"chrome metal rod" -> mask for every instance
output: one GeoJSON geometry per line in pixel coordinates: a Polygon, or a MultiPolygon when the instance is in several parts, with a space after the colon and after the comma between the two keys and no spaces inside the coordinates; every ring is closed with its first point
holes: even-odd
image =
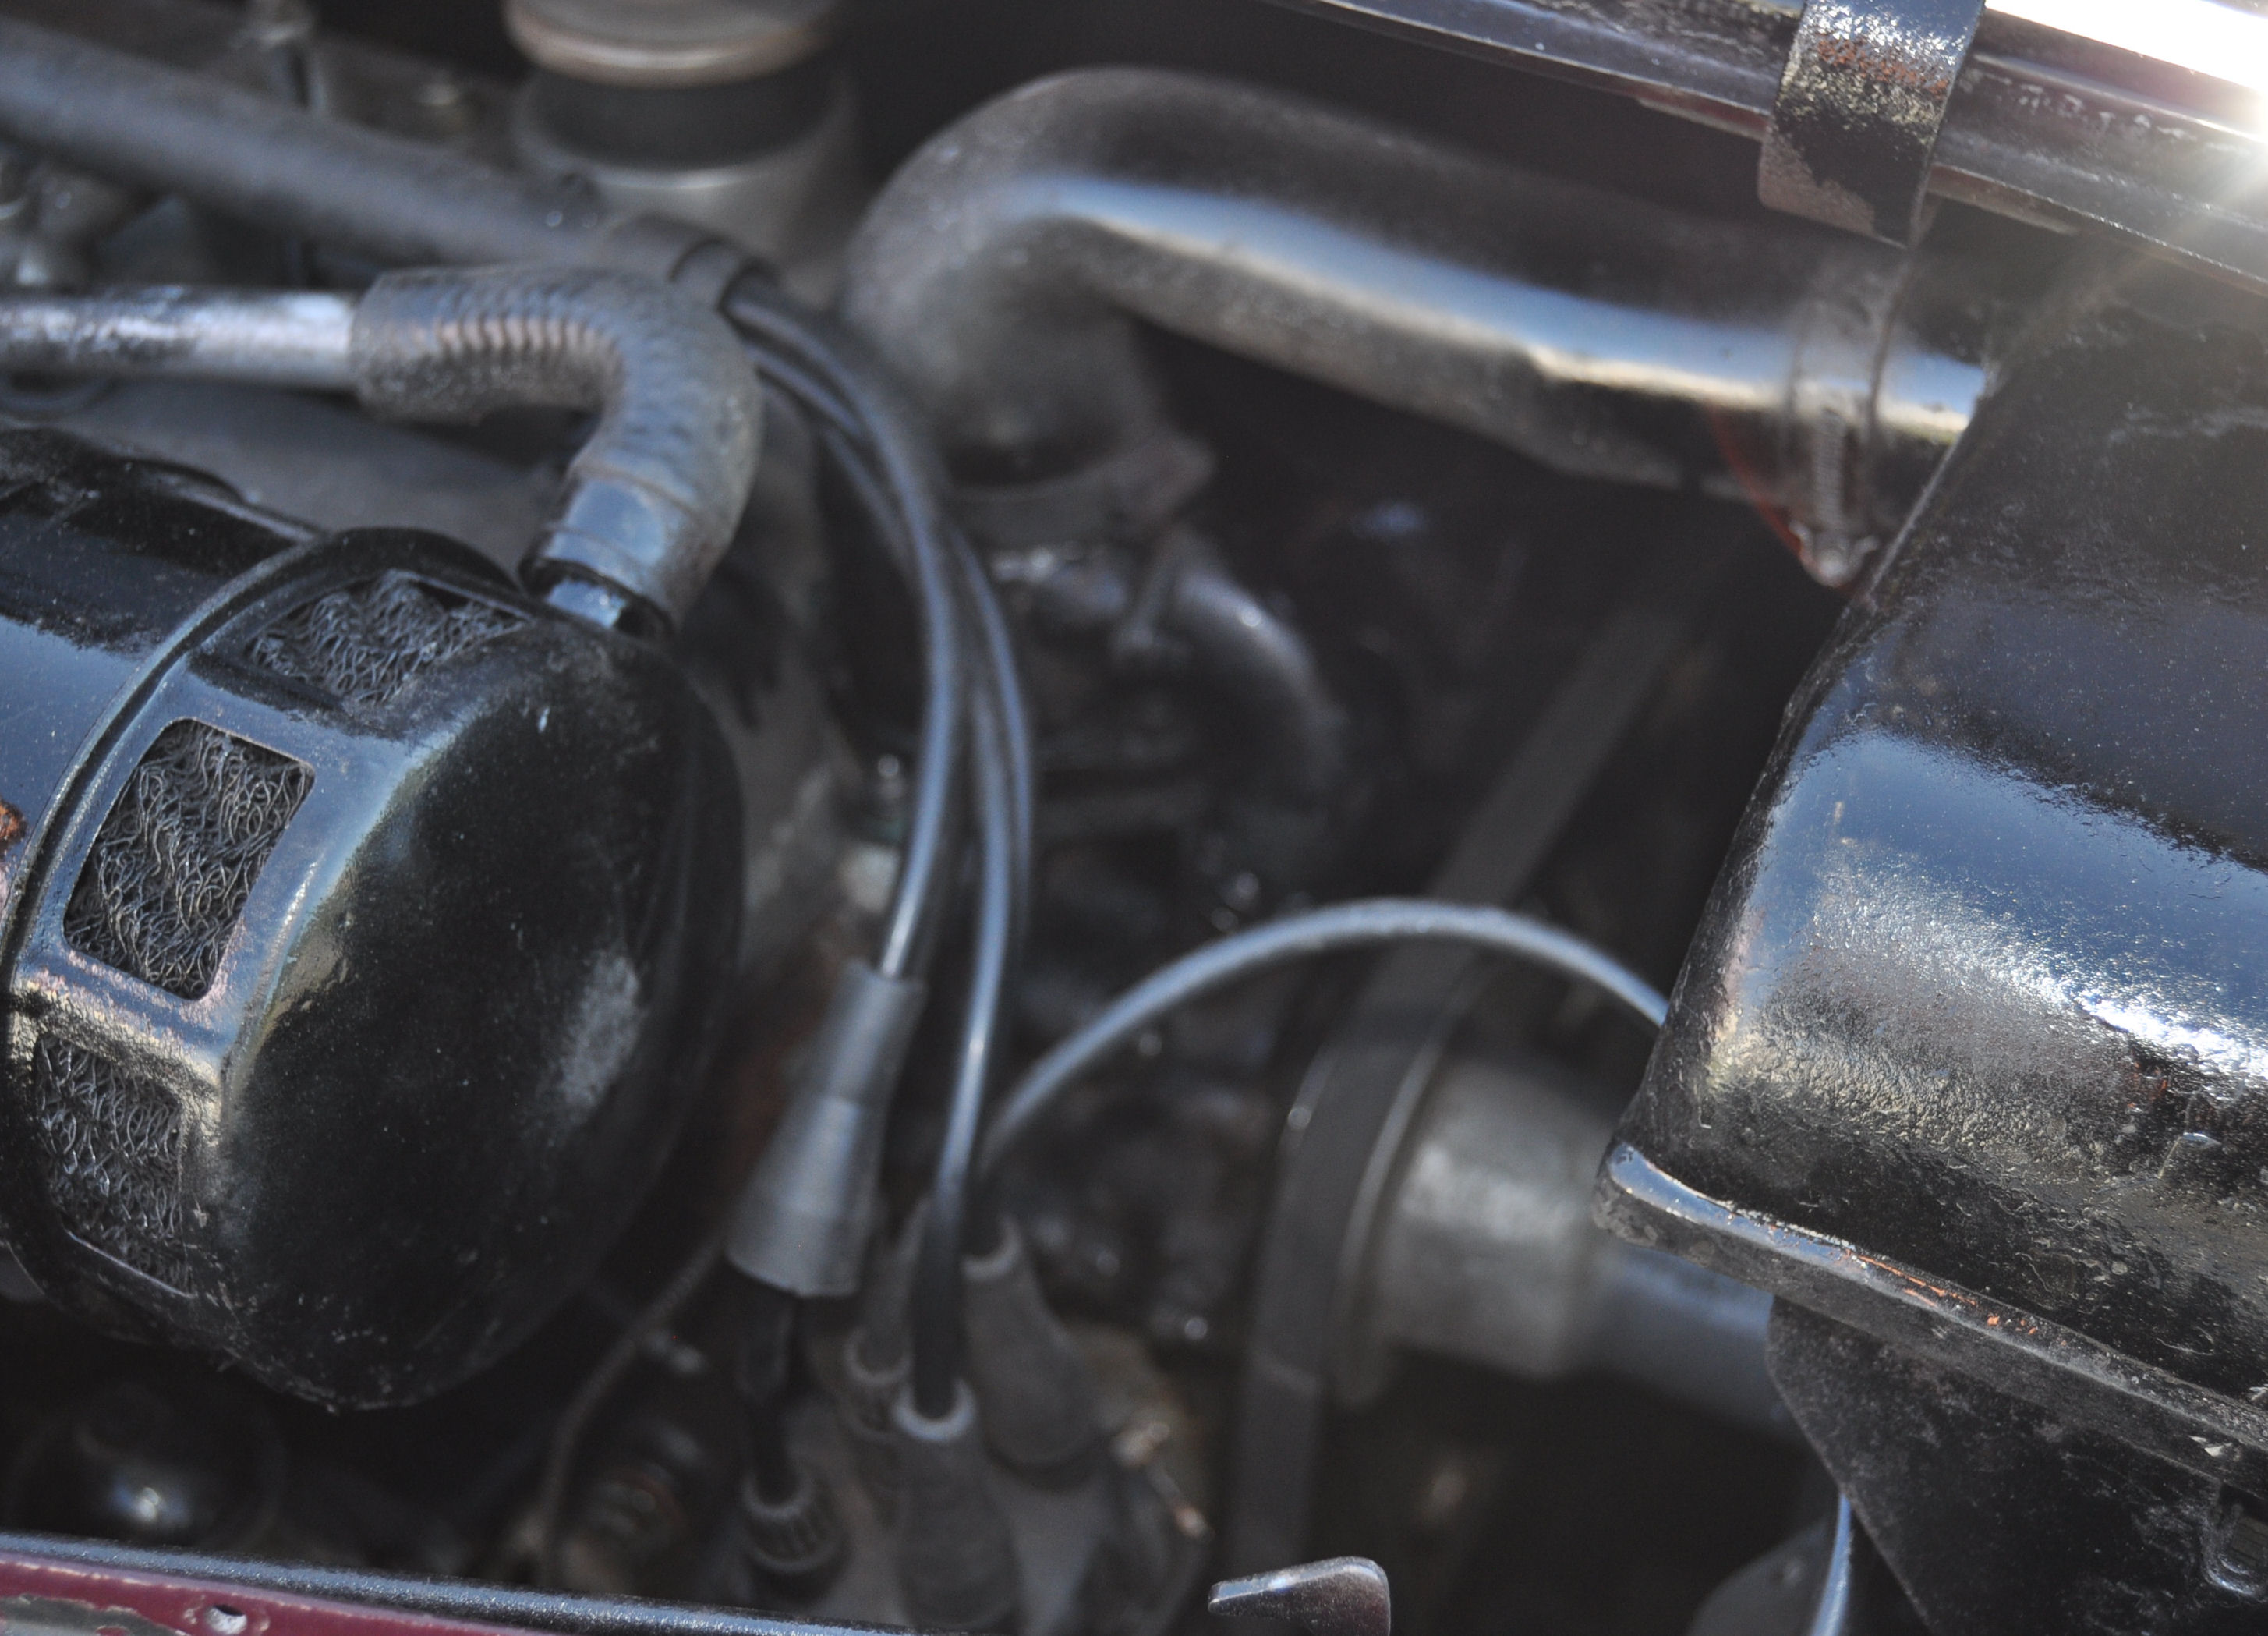
{"type": "MultiPolygon", "coordinates": [[[[2036,224],[2107,230],[2162,256],[2268,291],[2268,196],[2257,181],[2268,169],[2268,57],[2257,14],[2216,0],[2156,0],[2148,5],[2085,0],[1993,0],[1948,109],[1929,182],[1931,192],[2036,224]]],[[[1764,136],[1801,8],[1800,0],[1278,0],[1283,4],[1629,95],[1659,108],[1756,139],[1764,136]]]]}
{"type": "Polygon", "coordinates": [[[1230,82],[1147,70],[1098,70],[1045,80],[992,103],[927,145],[884,191],[852,249],[843,307],[918,392],[956,463],[977,470],[1071,465],[1130,443],[1162,416],[1161,399],[1136,346],[1137,319],[1491,436],[1577,474],[1670,485],[1684,475],[1680,455],[1616,411],[1634,398],[1769,415],[1785,400],[1797,344],[1791,321],[1823,252],[1816,236],[1726,228],[1498,168],[1328,109],[1230,82]]]}
{"type": "Polygon", "coordinates": [[[0,300],[0,371],[217,380],[291,388],[344,390],[354,385],[350,351],[357,302],[350,297],[320,292],[241,292],[164,287],[94,296],[11,296],[0,300]]]}

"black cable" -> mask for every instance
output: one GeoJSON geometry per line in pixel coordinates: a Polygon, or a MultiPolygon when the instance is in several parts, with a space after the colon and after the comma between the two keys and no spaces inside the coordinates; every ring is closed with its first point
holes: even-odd
{"type": "Polygon", "coordinates": [[[954,789],[967,722],[961,607],[954,533],[939,497],[941,479],[912,416],[857,342],[817,314],[806,311],[762,277],[751,276],[733,285],[722,310],[757,351],[757,367],[872,459],[875,476],[894,504],[923,634],[925,684],[906,844],[898,882],[874,966],[885,977],[916,976],[952,884],[948,859],[954,789]]]}
{"type": "Polygon", "coordinates": [[[672,1322],[707,1280],[723,1255],[722,1232],[706,1237],[681,1266],[615,1339],[584,1382],[553,1429],[536,1504],[537,1582],[547,1585],[557,1583],[557,1557],[567,1491],[583,1438],[597,1414],[631,1369],[652,1337],[672,1322]]]}
{"type": "MultiPolygon", "coordinates": [[[[907,851],[894,893],[891,926],[910,924],[912,942],[902,947],[901,956],[907,974],[925,973],[946,923],[945,903],[959,872],[916,859],[914,837],[933,833],[929,859],[944,860],[959,857],[964,768],[955,763],[944,784],[940,821],[933,827],[925,812],[939,792],[925,781],[917,782],[907,826],[907,851]]],[[[817,438],[851,496],[873,527],[885,550],[918,594],[917,570],[902,520],[865,451],[844,432],[822,424],[817,438]]],[[[955,688],[939,703],[934,672],[927,679],[921,747],[916,753],[917,771],[938,749],[931,735],[939,711],[957,711],[964,724],[959,736],[964,748],[967,741],[966,717],[971,697],[968,644],[963,630],[954,639],[961,667],[955,688]]],[[[967,611],[956,599],[954,618],[966,622],[967,611]]]]}
{"type": "MultiPolygon", "coordinates": [[[[920,550],[904,511],[859,439],[822,417],[817,430],[819,443],[908,585],[922,630],[924,677],[904,851],[875,967],[886,977],[920,975],[940,928],[952,884],[953,829],[967,716],[968,654],[956,585],[958,571],[920,550]]],[[[795,391],[764,360],[757,367],[785,389],[795,391]]]]}
{"type": "Polygon", "coordinates": [[[858,426],[855,416],[845,402],[808,371],[744,334],[744,343],[761,375],[813,416],[819,423],[856,436],[858,426]]]}
{"type": "Polygon", "coordinates": [[[1641,978],[1584,940],[1538,920],[1499,910],[1419,900],[1373,899],[1338,904],[1268,922],[1205,946],[1152,973],[1032,1065],[1003,1102],[984,1138],[979,1160],[979,1177],[990,1181],[1005,1156],[1066,1090],[1113,1052],[1189,1001],[1285,963],[1356,948],[1413,941],[1452,942],[1530,961],[1570,977],[1596,985],[1642,1020],[1658,1028],[1667,1013],[1667,1000],[1641,978]]]}
{"type": "Polygon", "coordinates": [[[961,1361],[961,1261],[976,1150],[995,1056],[998,1017],[1014,936],[1012,798],[1002,730],[988,691],[980,710],[976,731],[977,812],[982,849],[969,992],[948,1113],[920,1240],[909,1304],[912,1355],[911,1385],[915,1407],[927,1419],[944,1419],[954,1409],[961,1361]]]}
{"type": "MultiPolygon", "coordinates": [[[[932,603],[937,554],[950,560],[972,673],[949,695],[935,662],[930,664],[919,771],[931,770],[942,701],[975,711],[976,775],[969,791],[983,844],[972,975],[955,1086],[909,1301],[917,1406],[934,1419],[950,1411],[961,1363],[961,1258],[967,1242],[972,1172],[1009,972],[1027,928],[1032,900],[1037,762],[1011,629],[978,556],[936,502],[940,479],[902,402],[853,337],[753,278],[739,284],[723,304],[762,374],[816,420],[821,446],[912,585],[928,634],[939,611],[932,603]]],[[[951,776],[918,784],[883,961],[895,956],[919,970],[936,930],[954,805],[951,776]],[[932,837],[931,850],[917,858],[916,836],[932,837]]]]}
{"type": "MultiPolygon", "coordinates": [[[[749,285],[743,302],[725,306],[748,337],[760,370],[819,420],[821,443],[881,533],[885,545],[909,563],[912,545],[903,518],[876,500],[884,481],[867,455],[865,431],[850,401],[829,384],[833,372],[822,354],[828,347],[843,352],[836,365],[844,371],[868,367],[858,355],[855,344],[814,315],[796,313],[777,297],[759,303],[749,285]]],[[[943,528],[990,677],[1005,745],[1011,802],[1016,936],[1020,944],[1031,903],[1037,772],[1029,710],[1023,691],[1012,630],[990,578],[963,535],[947,521],[943,528]]]]}
{"type": "MultiPolygon", "coordinates": [[[[840,389],[853,383],[866,387],[872,406],[897,411],[893,433],[903,433],[905,409],[858,342],[823,316],[799,309],[782,293],[751,278],[736,286],[724,308],[749,342],[761,372],[821,423],[821,443],[854,487],[880,488],[884,477],[861,457],[872,438],[858,393],[840,389]]],[[[954,556],[994,682],[1007,748],[1014,820],[1020,938],[1029,903],[1037,771],[1031,727],[1011,630],[989,577],[963,536],[940,514],[938,520],[954,556]]],[[[909,534],[882,524],[887,542],[899,550],[911,549],[909,534]]]]}
{"type": "Polygon", "coordinates": [[[965,593],[973,608],[980,642],[987,660],[1005,757],[1011,833],[1011,872],[1013,905],[1012,940],[1014,952],[1020,954],[1027,932],[1033,899],[1037,763],[1030,712],[1021,683],[1012,630],[989,577],[973,549],[956,530],[955,547],[965,593]]]}
{"type": "MultiPolygon", "coordinates": [[[[1034,873],[1037,768],[1029,714],[1022,689],[1011,630],[990,580],[976,556],[963,540],[960,556],[988,654],[1005,755],[1011,831],[1011,972],[1019,969],[1036,888],[1034,873]]],[[[1000,1216],[996,1203],[982,1190],[973,1196],[962,1233],[963,1249],[971,1255],[990,1255],[998,1245],[1000,1216]]],[[[957,1192],[969,1189],[965,1172],[950,1178],[949,1185],[957,1192]]]]}

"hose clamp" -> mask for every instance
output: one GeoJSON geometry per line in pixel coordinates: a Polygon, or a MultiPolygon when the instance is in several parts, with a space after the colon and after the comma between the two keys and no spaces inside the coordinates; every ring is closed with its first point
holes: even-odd
{"type": "Polygon", "coordinates": [[[1926,188],[1939,133],[1984,10],[1984,0],[1807,0],[1764,136],[1758,190],[1765,205],[1904,247],[1916,242],[1926,223],[1926,188]]]}

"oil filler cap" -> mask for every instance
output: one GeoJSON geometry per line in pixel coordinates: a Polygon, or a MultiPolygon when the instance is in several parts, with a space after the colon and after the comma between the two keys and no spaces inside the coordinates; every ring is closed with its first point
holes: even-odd
{"type": "Polygon", "coordinates": [[[524,1338],[584,1275],[621,1228],[661,1161],[693,1080],[738,929],[738,800],[718,728],[665,653],[531,603],[472,552],[431,535],[391,531],[321,538],[249,509],[209,482],[43,431],[0,431],[0,790],[13,840],[0,844],[0,980],[4,980],[7,1051],[0,1087],[0,1227],[26,1269],[55,1302],[118,1332],[222,1352],[267,1384],[335,1406],[405,1402],[450,1386],[524,1338]]]}

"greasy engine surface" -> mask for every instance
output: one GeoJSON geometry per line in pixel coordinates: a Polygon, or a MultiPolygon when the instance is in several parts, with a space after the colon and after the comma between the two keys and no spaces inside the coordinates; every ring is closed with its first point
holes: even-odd
{"type": "Polygon", "coordinates": [[[2238,1632],[2268,1623],[2259,704],[2268,216],[2257,195],[2268,19],[2238,0],[2110,9],[2050,0],[0,0],[0,1623],[157,1636],[306,1629],[762,1636],[882,1625],[1042,1636],[1175,1636],[1246,1616],[1334,1636],[2238,1632]]]}

